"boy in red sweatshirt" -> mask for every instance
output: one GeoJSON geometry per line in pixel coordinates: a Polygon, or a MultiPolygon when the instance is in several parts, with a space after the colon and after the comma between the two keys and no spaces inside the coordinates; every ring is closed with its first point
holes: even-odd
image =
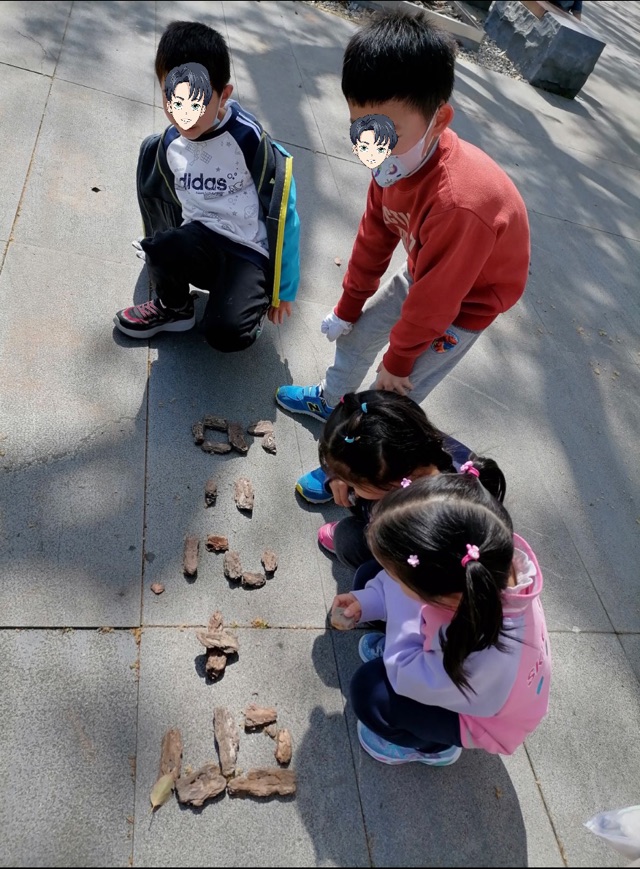
{"type": "MultiPolygon", "coordinates": [[[[343,60],[342,89],[350,110],[350,122],[369,114],[385,115],[393,121],[399,139],[391,155],[372,174],[366,205],[343,284],[343,293],[333,311],[326,316],[320,328],[330,341],[337,341],[335,360],[321,383],[312,387],[282,386],[275,398],[282,407],[325,421],[342,395],[357,391],[380,350],[387,347],[372,388],[395,391],[420,403],[464,356],[495,318],[518,302],[525,289],[530,257],[529,226],[525,204],[510,178],[487,154],[461,139],[449,128],[455,112],[449,102],[453,88],[456,47],[450,37],[423,18],[389,13],[351,37],[343,60]],[[407,254],[407,263],[379,290],[380,281],[400,240],[407,254]]],[[[319,469],[301,478],[295,488],[308,500],[317,504],[331,499],[324,474],[319,469]]],[[[333,488],[337,502],[346,505],[346,494],[333,488]]]]}

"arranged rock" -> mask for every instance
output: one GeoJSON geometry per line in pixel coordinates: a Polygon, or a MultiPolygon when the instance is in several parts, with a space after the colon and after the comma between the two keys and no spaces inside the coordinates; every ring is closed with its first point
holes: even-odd
{"type": "Polygon", "coordinates": [[[266,584],[266,575],[259,573],[252,573],[248,572],[242,574],[242,586],[246,588],[260,588],[266,584]]]}
{"type": "Polygon", "coordinates": [[[189,535],[185,539],[184,547],[183,566],[183,571],[186,576],[196,576],[197,574],[199,548],[200,542],[198,537],[189,535]]]}
{"type": "Polygon", "coordinates": [[[191,775],[181,777],[176,780],[176,787],[178,799],[181,803],[196,806],[202,806],[205,801],[218,795],[224,791],[227,785],[227,781],[221,773],[217,763],[207,763],[191,775]]]}
{"type": "Polygon", "coordinates": [[[245,730],[248,732],[259,730],[265,726],[277,722],[277,712],[275,708],[269,707],[259,707],[254,704],[250,704],[245,711],[245,730]]]}
{"type": "Polygon", "coordinates": [[[206,547],[208,551],[225,552],[229,549],[229,542],[227,537],[220,535],[208,535],[206,542],[206,547]]]}
{"type": "Polygon", "coordinates": [[[215,740],[217,744],[222,775],[227,776],[234,776],[240,739],[237,725],[233,716],[229,709],[225,707],[215,707],[213,720],[215,740]]]}
{"type": "Polygon", "coordinates": [[[212,649],[227,655],[231,655],[237,653],[239,648],[238,640],[236,636],[225,628],[213,632],[201,630],[196,632],[196,637],[203,646],[208,649],[212,649]]]}
{"type": "Polygon", "coordinates": [[[239,582],[242,578],[243,572],[239,553],[231,550],[226,552],[224,556],[223,567],[224,574],[227,579],[234,582],[239,582]]]}
{"type": "Polygon", "coordinates": [[[233,796],[244,796],[267,797],[274,795],[290,795],[296,793],[296,777],[294,771],[274,768],[257,768],[249,771],[246,775],[230,780],[227,786],[229,794],[233,796]]]}
{"type": "Polygon", "coordinates": [[[356,621],[353,617],[344,617],[345,607],[335,607],[331,612],[331,623],[333,627],[339,630],[349,630],[355,627],[356,621]]]}
{"type": "Polygon", "coordinates": [[[163,736],[161,752],[160,769],[159,773],[160,777],[170,774],[175,782],[180,776],[183,751],[183,743],[180,730],[174,728],[167,731],[163,736]]]}
{"type": "Polygon", "coordinates": [[[249,447],[244,438],[243,429],[240,423],[232,422],[229,423],[228,432],[229,442],[234,449],[241,454],[245,455],[248,451],[249,447]]]}
{"type": "Polygon", "coordinates": [[[207,440],[201,446],[202,450],[208,453],[221,454],[226,454],[231,452],[231,446],[229,443],[216,441],[211,441],[207,440]]]}
{"type": "Polygon", "coordinates": [[[206,415],[203,420],[203,427],[206,431],[208,429],[227,433],[228,429],[228,423],[226,419],[212,415],[206,415]]]}
{"type": "Polygon", "coordinates": [[[278,565],[277,555],[272,549],[267,549],[262,553],[261,562],[266,573],[269,578],[276,572],[278,565]]]}
{"type": "Polygon", "coordinates": [[[271,454],[276,454],[277,452],[275,437],[275,433],[273,432],[265,434],[262,442],[262,446],[264,450],[271,454]]]}
{"type": "Polygon", "coordinates": [[[214,633],[220,629],[223,625],[223,617],[220,611],[216,610],[209,618],[208,627],[208,632],[214,633]]]}
{"type": "Polygon", "coordinates": [[[292,744],[290,731],[286,729],[282,729],[277,731],[276,740],[276,747],[274,753],[274,755],[278,763],[286,766],[290,763],[292,756],[292,744]]]}
{"type": "Polygon", "coordinates": [[[153,583],[150,587],[152,592],[157,595],[159,595],[163,593],[165,589],[164,585],[160,583],[153,583]]]}
{"type": "Polygon", "coordinates": [[[274,431],[274,427],[272,422],[267,420],[261,420],[248,426],[247,432],[252,436],[261,437],[274,431]]]}
{"type": "Polygon", "coordinates": [[[264,732],[273,739],[275,740],[278,732],[278,728],[275,722],[271,724],[264,727],[264,732]]]}
{"type": "Polygon", "coordinates": [[[207,508],[215,505],[217,498],[217,482],[212,478],[207,480],[205,484],[205,504],[207,508]]]}
{"type": "Polygon", "coordinates": [[[235,481],[235,500],[237,508],[242,511],[253,512],[255,497],[253,487],[249,479],[242,477],[235,481]]]}
{"type": "Polygon", "coordinates": [[[222,652],[212,649],[208,649],[205,662],[205,671],[208,677],[214,681],[220,678],[226,668],[227,660],[227,656],[222,652]]]}
{"type": "Polygon", "coordinates": [[[201,422],[195,422],[192,427],[192,433],[195,445],[200,445],[204,442],[205,438],[204,428],[201,422]]]}

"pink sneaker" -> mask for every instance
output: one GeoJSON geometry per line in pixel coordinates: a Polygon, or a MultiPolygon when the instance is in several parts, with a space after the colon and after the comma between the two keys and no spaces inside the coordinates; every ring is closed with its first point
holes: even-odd
{"type": "Polygon", "coordinates": [[[318,532],[318,542],[325,550],[335,555],[334,535],[335,529],[338,523],[339,522],[331,522],[323,525],[318,532]]]}

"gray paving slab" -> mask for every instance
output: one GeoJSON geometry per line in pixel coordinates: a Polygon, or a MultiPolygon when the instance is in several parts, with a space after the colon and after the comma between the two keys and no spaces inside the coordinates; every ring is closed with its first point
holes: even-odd
{"type": "Polygon", "coordinates": [[[554,633],[551,639],[554,670],[550,713],[547,720],[527,741],[527,750],[569,866],[621,866],[625,860],[610,847],[583,828],[583,823],[598,812],[637,804],[637,770],[640,763],[640,750],[636,736],[640,722],[640,687],[617,637],[598,634],[554,633]]]}
{"type": "Polygon", "coordinates": [[[0,483],[3,514],[0,601],[5,625],[136,625],[139,619],[145,440],[147,349],[143,346],[125,348],[113,338],[112,316],[123,287],[133,287],[140,265],[103,264],[91,258],[14,242],[10,247],[0,279],[0,293],[19,317],[4,318],[0,327],[0,370],[12,372],[3,382],[0,483]]]}
{"type": "Polygon", "coordinates": [[[640,680],[640,636],[639,632],[634,634],[619,635],[620,642],[638,679],[640,680]]]}
{"type": "Polygon", "coordinates": [[[139,144],[152,130],[153,107],[98,91],[91,88],[56,80],[52,88],[31,171],[31,179],[23,201],[15,235],[17,240],[66,252],[98,257],[107,262],[130,262],[131,240],[140,235],[141,223],[135,189],[135,175],[139,144]]]}
{"type": "Polygon", "coordinates": [[[155,624],[201,623],[213,608],[220,607],[228,618],[244,624],[259,616],[276,625],[312,625],[320,628],[324,623],[325,609],[321,586],[316,577],[318,554],[314,536],[294,502],[294,482],[302,471],[295,420],[275,410],[273,396],[277,387],[290,379],[280,357],[273,328],[269,323],[255,346],[240,354],[221,354],[211,350],[199,334],[157,340],[150,382],[150,412],[147,482],[145,601],[145,622],[155,624]],[[266,454],[258,439],[246,438],[251,445],[248,455],[219,456],[206,454],[192,443],[191,425],[208,412],[241,422],[245,428],[259,418],[275,420],[278,455],[266,454]],[[204,551],[204,540],[208,534],[223,534],[241,554],[246,571],[260,570],[260,557],[264,549],[271,546],[279,555],[279,570],[264,588],[251,591],[229,586],[222,572],[222,556],[204,551]],[[182,575],[183,540],[186,533],[198,534],[203,540],[198,579],[189,583],[182,575]],[[234,480],[244,475],[253,481],[256,497],[252,517],[239,513],[234,502],[234,480]],[[204,483],[211,475],[218,481],[219,493],[216,507],[204,509],[204,483]],[[168,590],[158,599],[148,590],[151,582],[162,582],[168,590]]]}
{"type": "MultiPolygon", "coordinates": [[[[50,80],[44,76],[4,64],[0,67],[3,80],[3,86],[0,92],[0,115],[11,119],[11,124],[1,124],[0,129],[0,147],[11,168],[3,182],[3,194],[0,204],[0,237],[8,239],[11,232],[27,175],[50,86],[50,80]]],[[[6,33],[5,29],[0,18],[0,33],[6,33]]],[[[6,14],[2,6],[1,16],[6,14]]]]}
{"type": "MultiPolygon", "coordinates": [[[[177,865],[196,866],[370,866],[351,751],[346,729],[330,637],[322,632],[303,630],[239,630],[240,650],[238,660],[229,666],[221,682],[206,686],[193,665],[201,650],[191,630],[145,629],[141,644],[134,862],[137,866],[177,865]],[[241,713],[250,702],[276,706],[279,724],[290,729],[294,748],[291,766],[299,777],[296,797],[256,802],[222,796],[200,810],[181,808],[174,798],[161,808],[149,827],[149,793],[157,775],[162,735],[170,727],[180,727],[184,743],[183,763],[195,769],[204,762],[217,760],[211,724],[214,706],[227,706],[241,724],[241,713]]],[[[257,765],[275,766],[272,740],[265,734],[246,735],[241,732],[238,766],[245,771],[257,765]]]]}
{"type": "Polygon", "coordinates": [[[155,42],[155,5],[144,0],[130,0],[125,4],[108,0],[81,0],[73,4],[56,72],[56,78],[89,88],[149,104],[153,102],[155,42]]]}
{"type": "Polygon", "coordinates": [[[128,632],[99,633],[95,631],[6,631],[0,632],[0,676],[3,687],[3,701],[0,707],[0,769],[4,797],[0,802],[0,863],[4,866],[127,866],[132,850],[132,829],[128,819],[133,815],[136,738],[136,669],[137,651],[134,637],[128,632]]]}
{"type": "MultiPolygon", "coordinates": [[[[359,746],[355,729],[355,718],[348,701],[347,709],[350,737],[355,749],[355,765],[373,865],[388,866],[540,866],[561,865],[550,823],[544,812],[531,769],[522,755],[511,759],[508,767],[501,758],[483,752],[465,751],[459,761],[449,768],[434,769],[415,764],[389,768],[369,757],[359,746]]],[[[344,633],[332,632],[342,690],[348,695],[350,681],[360,662],[357,652],[357,639],[360,632],[344,633]]]]}
{"type": "MultiPolygon", "coordinates": [[[[68,0],[52,3],[45,0],[30,0],[29,4],[15,0],[8,0],[0,5],[0,63],[34,71],[44,76],[51,76],[56,66],[72,3],[68,0]]],[[[7,70],[3,69],[3,77],[7,74],[7,70]]]]}

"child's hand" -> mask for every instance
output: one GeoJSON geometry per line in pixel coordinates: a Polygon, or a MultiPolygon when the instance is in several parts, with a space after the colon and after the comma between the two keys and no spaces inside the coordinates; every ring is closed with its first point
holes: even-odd
{"type": "Polygon", "coordinates": [[[387,371],[381,362],[377,369],[378,375],[375,385],[375,389],[395,392],[404,396],[414,388],[408,377],[402,377],[394,375],[387,371]]]}
{"type": "Polygon", "coordinates": [[[278,307],[270,306],[268,310],[267,317],[271,323],[281,325],[284,321],[285,314],[290,318],[292,311],[292,303],[287,301],[281,301],[278,307]]]}
{"type": "Polygon", "coordinates": [[[349,500],[349,487],[343,480],[335,479],[328,482],[333,495],[334,501],[338,506],[346,507],[348,508],[352,506],[349,500]]]}
{"type": "MultiPolygon", "coordinates": [[[[360,604],[356,597],[351,593],[335,595],[331,610],[332,616],[338,607],[343,610],[342,614],[345,619],[353,619],[353,628],[359,621],[362,614],[362,609],[360,604]]],[[[333,626],[339,629],[344,630],[349,628],[339,626],[332,621],[333,626]]]]}

